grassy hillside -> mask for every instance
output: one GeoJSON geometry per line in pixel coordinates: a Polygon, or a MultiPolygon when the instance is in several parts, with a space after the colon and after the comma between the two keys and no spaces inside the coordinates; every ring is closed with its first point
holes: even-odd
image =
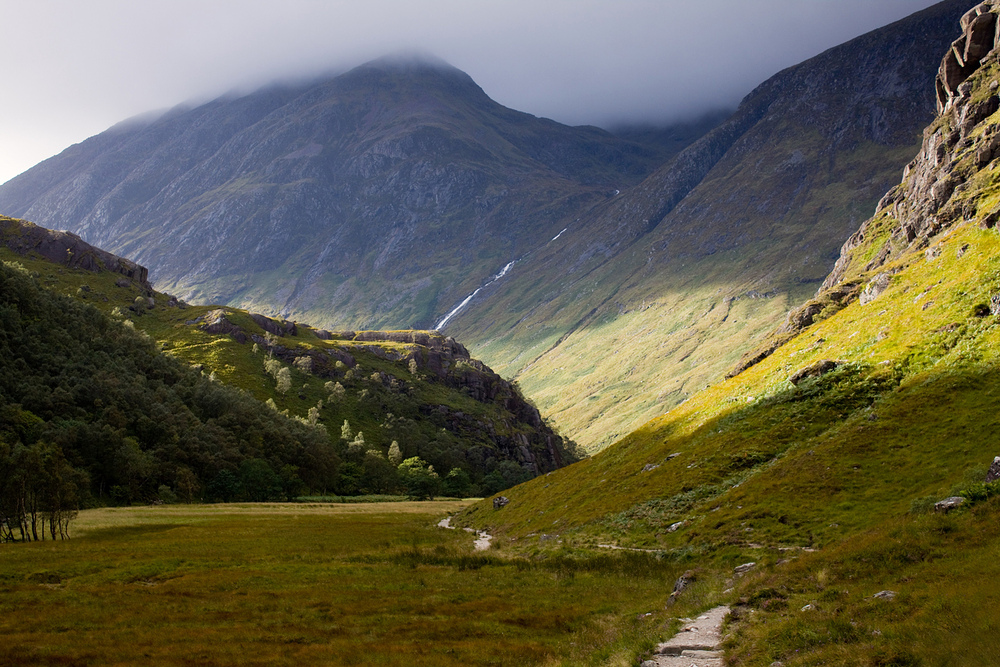
{"type": "Polygon", "coordinates": [[[987,470],[1000,449],[994,436],[1000,424],[1000,240],[994,215],[1000,196],[1000,163],[982,151],[1000,125],[1000,113],[973,113],[971,109],[992,97],[1000,63],[994,53],[926,134],[925,145],[892,205],[882,210],[845,249],[843,279],[856,286],[843,309],[829,302],[806,327],[767,358],[734,377],[698,393],[590,459],[506,492],[511,504],[497,511],[486,501],[465,511],[463,521],[495,531],[507,549],[528,554],[588,553],[602,545],[647,549],[729,579],[731,589],[718,599],[736,604],[729,641],[729,661],[738,665],[870,664],[875,665],[997,664],[995,594],[983,583],[1000,573],[995,557],[1000,539],[993,528],[1000,517],[1000,484],[985,484],[987,470]],[[965,501],[950,513],[934,511],[935,503],[953,495],[965,501]],[[934,185],[950,175],[957,186],[942,199],[934,185]],[[907,232],[913,210],[926,213],[917,235],[907,232]],[[757,562],[749,574],[737,577],[731,569],[744,562],[757,562]],[[940,153],[926,147],[938,143],[943,127],[946,144],[940,153]]]}

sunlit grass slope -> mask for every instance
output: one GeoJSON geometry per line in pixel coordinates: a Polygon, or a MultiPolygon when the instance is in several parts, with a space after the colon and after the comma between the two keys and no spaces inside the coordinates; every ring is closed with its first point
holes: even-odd
{"type": "MultiPolygon", "coordinates": [[[[496,531],[502,544],[525,553],[548,554],[557,538],[567,550],[606,544],[656,550],[680,561],[726,571],[744,561],[758,561],[758,569],[719,601],[745,602],[730,648],[737,665],[767,665],[779,658],[785,664],[995,664],[995,643],[976,643],[975,638],[997,629],[993,596],[981,586],[999,573],[1000,538],[992,528],[1000,518],[1000,505],[993,499],[946,516],[925,514],[935,501],[960,493],[968,498],[967,506],[993,493],[982,484],[989,464],[1000,451],[995,435],[1000,425],[1000,319],[990,312],[991,299],[1000,292],[1000,234],[976,224],[993,201],[994,178],[977,180],[982,209],[941,237],[877,271],[893,273],[887,290],[866,306],[857,302],[813,325],[755,367],[698,394],[588,460],[505,492],[511,503],[498,511],[486,500],[464,512],[464,522],[496,531]],[[839,362],[835,370],[791,384],[790,376],[825,359],[839,362]],[[885,588],[899,593],[893,602],[871,597],[885,588]]],[[[865,281],[874,277],[862,272],[853,277],[865,281]]]]}

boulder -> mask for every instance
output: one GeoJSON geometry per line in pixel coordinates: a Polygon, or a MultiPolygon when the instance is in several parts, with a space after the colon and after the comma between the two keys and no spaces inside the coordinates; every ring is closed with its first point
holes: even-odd
{"type": "Polygon", "coordinates": [[[738,566],[734,568],[733,572],[737,575],[742,575],[754,568],[756,564],[755,562],[749,562],[738,566]]]}
{"type": "Polygon", "coordinates": [[[509,504],[509,499],[504,496],[499,496],[493,499],[493,507],[496,511],[509,504]]]}
{"type": "Polygon", "coordinates": [[[892,600],[897,596],[896,592],[889,590],[883,590],[873,596],[874,599],[892,600]]]}
{"type": "Polygon", "coordinates": [[[890,282],[890,274],[882,272],[878,274],[875,278],[866,285],[859,298],[860,304],[864,306],[878,298],[888,287],[890,282]]]}
{"type": "Polygon", "coordinates": [[[697,579],[696,574],[694,570],[687,570],[676,581],[673,590],[673,594],[679,594],[691,583],[697,579]]]}
{"type": "Polygon", "coordinates": [[[240,344],[245,343],[248,339],[246,333],[238,326],[234,324],[227,319],[227,313],[222,309],[218,309],[208,312],[204,317],[203,323],[199,328],[207,333],[219,335],[229,335],[240,344]]]}
{"type": "Polygon", "coordinates": [[[296,324],[285,320],[279,320],[273,319],[258,313],[250,313],[250,316],[257,325],[267,332],[279,336],[295,336],[298,332],[296,324]]]}
{"type": "Polygon", "coordinates": [[[810,377],[819,377],[833,370],[839,366],[841,362],[830,360],[821,360],[796,372],[789,378],[789,382],[797,386],[803,380],[810,377]]]}
{"type": "Polygon", "coordinates": [[[935,512],[947,513],[961,506],[965,501],[964,497],[954,496],[935,503],[934,508],[935,512]]]}
{"type": "Polygon", "coordinates": [[[987,473],[985,480],[986,483],[991,483],[1000,479],[1000,456],[994,457],[994,459],[987,473]]]}

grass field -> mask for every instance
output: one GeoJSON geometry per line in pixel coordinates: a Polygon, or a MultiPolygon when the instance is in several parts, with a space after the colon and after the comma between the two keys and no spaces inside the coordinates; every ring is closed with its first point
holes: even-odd
{"type": "Polygon", "coordinates": [[[557,556],[539,560],[505,558],[497,551],[474,553],[469,532],[436,528],[437,521],[466,504],[454,501],[349,505],[186,505],[86,510],[74,524],[70,541],[0,545],[0,664],[75,665],[165,664],[170,665],[483,665],[634,664],[637,654],[667,633],[673,616],[691,613],[688,607],[663,609],[681,566],[660,561],[648,554],[618,553],[579,559],[557,556]]]}

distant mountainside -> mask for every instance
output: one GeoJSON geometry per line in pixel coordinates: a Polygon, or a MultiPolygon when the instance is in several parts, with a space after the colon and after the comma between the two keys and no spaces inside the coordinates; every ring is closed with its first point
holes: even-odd
{"type": "Polygon", "coordinates": [[[326,326],[356,328],[430,328],[462,298],[513,259],[544,243],[584,210],[642,179],[693,135],[689,132],[663,147],[660,140],[645,147],[591,127],[572,128],[505,108],[491,100],[467,75],[446,64],[425,59],[384,58],[327,80],[296,86],[277,86],[238,98],[222,98],[192,109],[178,108],[153,121],[131,120],[70,148],[0,187],[0,212],[79,234],[87,241],[150,267],[157,287],[187,300],[245,306],[326,326]]]}
{"type": "MultiPolygon", "coordinates": [[[[670,597],[705,607],[723,603],[731,607],[724,650],[727,665],[996,665],[998,631],[995,587],[983,585],[1000,574],[1000,446],[995,435],[1000,425],[1000,174],[1000,0],[976,5],[938,54],[940,114],[928,127],[903,176],[845,245],[819,297],[794,312],[795,334],[742,372],[703,391],[585,461],[505,492],[510,503],[498,509],[487,499],[454,519],[453,523],[488,530],[505,549],[541,559],[615,548],[656,554],[658,560],[691,564],[670,597]]],[[[933,72],[924,85],[933,93],[933,72]]]]}
{"type": "Polygon", "coordinates": [[[504,375],[515,377],[562,430],[590,449],[600,448],[723,377],[746,351],[768,335],[789,310],[816,291],[836,261],[839,248],[898,178],[919,144],[921,130],[935,115],[935,93],[928,85],[969,1],[950,0],[860,37],[772,77],[746,97],[735,114],[638,185],[599,205],[579,220],[567,221],[566,233],[514,266],[503,280],[487,287],[445,327],[504,375]]]}
{"type": "Polygon", "coordinates": [[[577,460],[574,445],[555,434],[515,387],[472,358],[461,344],[435,332],[327,331],[230,308],[190,305],[155,290],[145,281],[145,268],[91,246],[74,235],[0,216],[0,313],[4,314],[0,334],[0,414],[0,488],[6,483],[5,445],[30,445],[39,439],[58,445],[72,465],[88,473],[95,494],[106,498],[115,485],[129,491],[115,502],[144,502],[156,498],[160,484],[174,490],[183,478],[186,498],[212,498],[211,483],[224,470],[235,473],[245,459],[266,460],[299,489],[341,494],[392,493],[406,489],[390,462],[394,442],[400,459],[419,457],[435,467],[451,495],[489,493],[577,460]],[[139,477],[126,479],[117,467],[121,458],[141,460],[147,469],[139,477]]]}

